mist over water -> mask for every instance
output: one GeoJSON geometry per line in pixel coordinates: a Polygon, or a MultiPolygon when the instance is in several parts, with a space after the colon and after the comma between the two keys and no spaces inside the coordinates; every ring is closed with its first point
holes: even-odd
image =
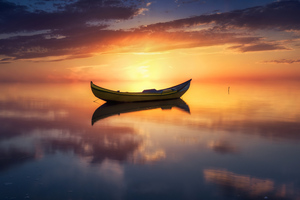
{"type": "MultiPolygon", "coordinates": [[[[175,100],[142,104],[107,105],[101,100],[94,102],[95,98],[90,90],[89,83],[63,84],[1,84],[0,91],[0,189],[1,199],[161,199],[300,199],[300,162],[299,158],[300,146],[300,92],[299,83],[290,82],[274,83],[261,82],[232,84],[200,83],[192,81],[190,89],[181,99],[175,100]]],[[[116,87],[117,83],[112,84],[106,83],[106,86],[116,87]]]]}

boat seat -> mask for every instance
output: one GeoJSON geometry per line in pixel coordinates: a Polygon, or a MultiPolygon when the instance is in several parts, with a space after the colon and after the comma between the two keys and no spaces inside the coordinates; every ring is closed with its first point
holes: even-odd
{"type": "Polygon", "coordinates": [[[160,92],[155,89],[146,89],[145,91],[144,89],[142,93],[158,93],[160,92]]]}
{"type": "Polygon", "coordinates": [[[142,94],[143,93],[168,93],[169,92],[176,91],[176,89],[172,89],[174,88],[170,89],[166,89],[162,90],[151,89],[143,90],[142,94]]]}
{"type": "Polygon", "coordinates": [[[171,92],[174,90],[172,89],[166,89],[162,91],[162,93],[166,93],[171,92]]]}

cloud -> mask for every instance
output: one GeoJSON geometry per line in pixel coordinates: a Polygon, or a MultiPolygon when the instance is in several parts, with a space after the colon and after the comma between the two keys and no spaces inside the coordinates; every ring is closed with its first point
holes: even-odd
{"type": "Polygon", "coordinates": [[[2,58],[4,59],[0,59],[0,64],[6,64],[10,63],[15,59],[11,58],[2,58]]]}
{"type": "Polygon", "coordinates": [[[68,55],[69,58],[80,57],[83,55],[93,55],[89,52],[93,52],[101,48],[112,45],[115,38],[121,37],[125,32],[108,31],[102,30],[109,27],[107,20],[112,20],[116,19],[123,20],[129,19],[146,10],[139,9],[134,5],[129,6],[120,1],[106,1],[84,0],[80,0],[72,3],[63,5],[63,10],[56,10],[52,12],[41,11],[30,11],[29,7],[17,5],[7,1],[0,1],[0,34],[13,35],[0,40],[0,54],[5,56],[0,62],[2,64],[6,64],[15,59],[41,58],[42,57],[68,55]],[[33,34],[24,34],[24,32],[31,33],[33,34]],[[108,44],[106,41],[112,41],[108,44]]]}
{"type": "Polygon", "coordinates": [[[250,31],[265,29],[284,31],[295,31],[300,30],[299,20],[300,16],[300,1],[282,1],[256,7],[216,14],[203,15],[166,22],[153,24],[128,30],[109,30],[110,24],[115,20],[128,20],[149,9],[137,6],[150,6],[150,4],[129,4],[122,1],[109,1],[81,0],[61,5],[60,9],[51,12],[41,11],[32,11],[27,7],[4,1],[0,1],[0,34],[7,34],[12,36],[0,40],[0,52],[1,57],[0,64],[6,64],[21,59],[37,59],[49,57],[54,57],[49,61],[55,61],[92,56],[96,54],[115,52],[158,52],[176,49],[212,46],[217,45],[233,45],[228,49],[244,52],[279,50],[290,50],[283,44],[269,41],[257,35],[251,35],[250,31]],[[201,29],[189,30],[189,28],[202,25],[201,29]],[[33,34],[24,34],[26,32],[33,34]]]}
{"type": "Polygon", "coordinates": [[[241,10],[236,10],[228,12],[205,15],[196,16],[172,21],[163,23],[159,23],[148,25],[145,29],[156,31],[157,30],[165,30],[176,29],[200,25],[214,24],[215,28],[223,29],[240,28],[255,30],[260,29],[295,30],[300,30],[300,25],[299,21],[300,17],[300,1],[281,1],[268,4],[265,6],[259,6],[245,9],[241,10]]]}
{"type": "Polygon", "coordinates": [[[262,63],[269,64],[287,64],[300,63],[300,59],[278,59],[280,60],[275,60],[265,61],[262,63]]]}
{"type": "Polygon", "coordinates": [[[44,30],[65,29],[66,27],[69,29],[73,27],[85,27],[88,21],[97,20],[124,19],[128,19],[134,16],[138,12],[137,8],[133,6],[131,7],[123,5],[120,1],[109,1],[110,3],[106,1],[84,0],[80,0],[70,4],[65,5],[62,11],[58,10],[52,12],[40,11],[30,12],[27,6],[20,6],[13,3],[4,1],[0,1],[0,10],[1,14],[0,19],[0,33],[7,33],[29,31],[44,30]]]}
{"type": "Polygon", "coordinates": [[[145,11],[146,12],[150,10],[147,8],[140,8],[137,13],[137,15],[145,15],[145,11]]]}
{"type": "Polygon", "coordinates": [[[244,36],[242,37],[233,33],[225,33],[210,31],[186,32],[146,32],[138,30],[131,31],[113,30],[104,30],[100,27],[87,27],[82,29],[69,29],[53,31],[51,34],[43,34],[28,36],[21,36],[0,40],[0,54],[16,59],[30,59],[47,57],[51,56],[55,56],[59,57],[58,60],[64,59],[68,59],[91,56],[98,53],[117,52],[151,52],[166,51],[175,49],[200,47],[216,45],[231,44],[241,44],[255,42],[262,39],[258,37],[244,36]]]}
{"type": "Polygon", "coordinates": [[[258,43],[246,45],[245,44],[241,45],[240,45],[229,47],[229,49],[236,50],[240,52],[249,52],[264,51],[281,50],[289,50],[288,48],[282,45],[275,43],[270,43],[260,42],[262,43],[258,43]]]}

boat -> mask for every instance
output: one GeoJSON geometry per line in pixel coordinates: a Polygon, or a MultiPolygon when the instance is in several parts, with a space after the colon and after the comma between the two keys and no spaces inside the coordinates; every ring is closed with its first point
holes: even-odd
{"type": "Polygon", "coordinates": [[[94,112],[92,118],[91,123],[92,121],[92,125],[96,122],[103,119],[111,116],[118,115],[125,113],[135,112],[145,110],[150,110],[160,108],[163,110],[171,109],[175,107],[182,111],[190,114],[190,110],[188,105],[180,98],[176,99],[166,100],[157,101],[135,102],[119,103],[121,102],[107,102],[98,107],[94,112]]]}
{"type": "Polygon", "coordinates": [[[154,89],[147,89],[141,92],[125,92],[115,91],[103,88],[96,85],[91,81],[91,89],[94,95],[98,98],[108,102],[132,102],[147,101],[164,100],[180,98],[185,92],[189,89],[190,83],[192,79],[191,79],[187,81],[169,88],[162,89],[158,90],[154,89]]]}

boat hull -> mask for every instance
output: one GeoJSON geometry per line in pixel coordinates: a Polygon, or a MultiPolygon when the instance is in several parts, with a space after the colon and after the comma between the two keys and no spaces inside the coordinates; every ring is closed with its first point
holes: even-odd
{"type": "Polygon", "coordinates": [[[96,97],[105,101],[112,102],[134,102],[147,101],[164,100],[180,98],[189,88],[191,79],[181,84],[168,88],[160,90],[154,93],[154,92],[145,93],[141,92],[120,92],[107,89],[100,87],[96,85],[91,82],[91,88],[93,93],[96,97]]]}

